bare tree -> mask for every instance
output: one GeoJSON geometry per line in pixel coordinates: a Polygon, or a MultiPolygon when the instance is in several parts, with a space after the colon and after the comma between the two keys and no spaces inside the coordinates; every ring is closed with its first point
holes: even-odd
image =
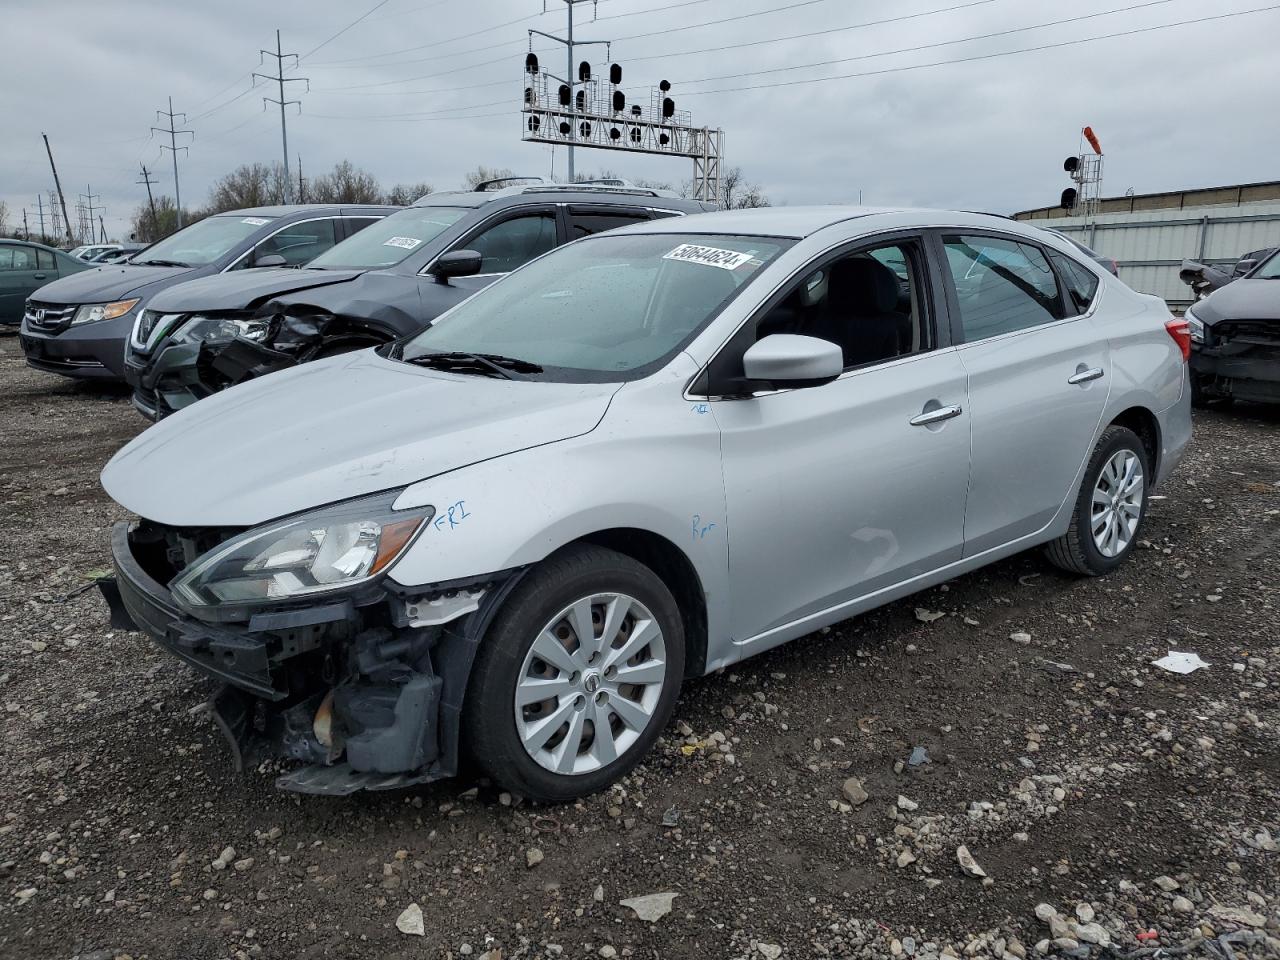
{"type": "MultiPolygon", "coordinates": [[[[151,208],[148,204],[144,203],[135,208],[131,221],[131,237],[139,242],[154,242],[176,231],[178,222],[177,213],[173,198],[166,196],[156,196],[155,201],[155,215],[153,219],[151,208]]],[[[183,216],[183,224],[189,225],[218,210],[188,210],[184,207],[183,216]]]]}
{"type": "Polygon", "coordinates": [[[9,215],[9,207],[5,201],[0,200],[0,236],[6,235],[6,228],[9,215]]]}
{"type": "MultiPolygon", "coordinates": [[[[748,183],[740,166],[726,168],[722,171],[720,181],[721,199],[724,209],[745,209],[771,206],[771,202],[758,184],[748,183]]],[[[682,197],[695,197],[696,189],[693,181],[683,181],[680,191],[682,197]]]]}
{"type": "Polygon", "coordinates": [[[420,198],[434,192],[432,185],[424,182],[413,184],[398,184],[389,189],[384,195],[383,202],[394,205],[408,206],[420,198]]]}
{"type": "Polygon", "coordinates": [[[481,164],[465,175],[465,185],[467,190],[475,190],[479,184],[487,181],[516,176],[510,168],[490,168],[481,164]]]}
{"type": "Polygon", "coordinates": [[[210,193],[209,207],[211,212],[217,212],[261,206],[282,202],[284,173],[281,164],[270,165],[259,163],[242,165],[216,181],[210,193]]]}
{"type": "Polygon", "coordinates": [[[308,190],[309,202],[320,203],[380,203],[382,198],[382,190],[374,176],[366,171],[355,166],[346,159],[335,165],[331,173],[322,175],[313,179],[308,190]]]}

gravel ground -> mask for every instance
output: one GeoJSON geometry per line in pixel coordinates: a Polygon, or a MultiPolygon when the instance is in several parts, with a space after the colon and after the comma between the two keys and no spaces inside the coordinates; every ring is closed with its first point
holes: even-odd
{"type": "Polygon", "coordinates": [[[456,957],[722,957],[1153,956],[1158,946],[1192,956],[1280,957],[1280,413],[1250,407],[1197,414],[1195,449],[1151,509],[1142,547],[1115,576],[1091,581],[1064,578],[1034,553],[1020,556],[687,685],[673,724],[649,760],[616,789],[572,806],[534,808],[474,781],[343,799],[299,798],[274,791],[271,770],[233,776],[220,737],[198,709],[211,686],[138,635],[109,631],[103,602],[83,585],[108,563],[108,526],[123,515],[97,485],[101,464],[144,425],[121,392],[70,384],[24,367],[15,337],[0,339],[0,717],[0,956],[7,958],[456,957]],[[1150,665],[1169,650],[1195,651],[1213,666],[1185,677],[1150,665]],[[670,894],[628,908],[619,901],[655,894],[670,894]]]}

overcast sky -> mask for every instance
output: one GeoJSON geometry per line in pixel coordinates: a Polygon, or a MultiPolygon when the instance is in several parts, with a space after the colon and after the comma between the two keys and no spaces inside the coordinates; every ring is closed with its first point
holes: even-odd
{"type": "MultiPolygon", "coordinates": [[[[1060,162],[1078,147],[1080,127],[1091,123],[1106,150],[1105,195],[1280,179],[1280,132],[1272,103],[1280,74],[1280,9],[1109,39],[1078,40],[1272,5],[1265,0],[1082,0],[1069,4],[1047,0],[807,0],[602,0],[577,4],[577,38],[611,40],[630,98],[648,102],[649,86],[666,77],[696,124],[724,128],[727,158],[778,203],[863,202],[1011,211],[1050,204],[1067,184],[1060,162]],[[742,87],[816,80],[751,90],[742,87]]],[[[40,134],[49,133],[69,207],[90,187],[105,206],[108,233],[119,237],[146,191],[137,181],[140,161],[156,173],[158,193],[173,194],[172,163],[148,130],[170,95],[196,136],[178,165],[185,205],[200,205],[216,177],[241,163],[281,159],[279,113],[249,81],[280,28],[285,51],[305,54],[289,95],[303,102],[288,115],[289,157],[311,175],[347,158],[389,183],[426,181],[438,188],[454,188],[477,162],[547,176],[554,160],[550,148],[521,142],[519,107],[529,28],[562,32],[565,0],[517,0],[223,0],[213,3],[125,0],[1,0],[4,95],[0,100],[0,195],[16,219],[54,186],[40,134]]],[[[578,168],[677,182],[691,175],[691,161],[579,149],[578,168]]],[[[564,51],[535,36],[544,63],[563,69],[564,51]]],[[[582,48],[578,58],[605,64],[604,48],[582,48]]],[[[564,150],[555,151],[556,172],[564,173],[564,150]]]]}

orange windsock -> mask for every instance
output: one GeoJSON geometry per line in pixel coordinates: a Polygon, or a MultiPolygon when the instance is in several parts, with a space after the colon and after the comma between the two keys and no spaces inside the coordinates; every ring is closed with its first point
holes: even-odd
{"type": "Polygon", "coordinates": [[[1097,155],[1102,155],[1102,150],[1098,139],[1090,126],[1083,127],[1083,135],[1097,155]]]}

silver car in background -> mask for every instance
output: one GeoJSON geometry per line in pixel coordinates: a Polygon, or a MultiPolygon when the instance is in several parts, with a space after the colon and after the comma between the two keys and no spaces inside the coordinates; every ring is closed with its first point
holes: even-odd
{"type": "Polygon", "coordinates": [[[636,765],[667,724],[682,682],[1025,549],[1046,545],[1052,562],[1077,575],[1103,575],[1124,561],[1138,540],[1152,490],[1175,469],[1191,434],[1187,327],[1157,299],[1134,292],[1065,242],[1003,218],[943,212],[824,207],[714,213],[649,223],[587,238],[550,252],[445,313],[429,330],[384,347],[316,362],[230,389],[155,425],[116,454],[102,474],[107,492],[141,519],[112,532],[116,579],[103,585],[116,623],[146,630],[176,656],[225,683],[213,709],[238,758],[265,752],[302,762],[276,782],[283,788],[329,794],[423,782],[454,774],[464,753],[496,782],[531,799],[564,800],[604,788],[636,765]]]}

